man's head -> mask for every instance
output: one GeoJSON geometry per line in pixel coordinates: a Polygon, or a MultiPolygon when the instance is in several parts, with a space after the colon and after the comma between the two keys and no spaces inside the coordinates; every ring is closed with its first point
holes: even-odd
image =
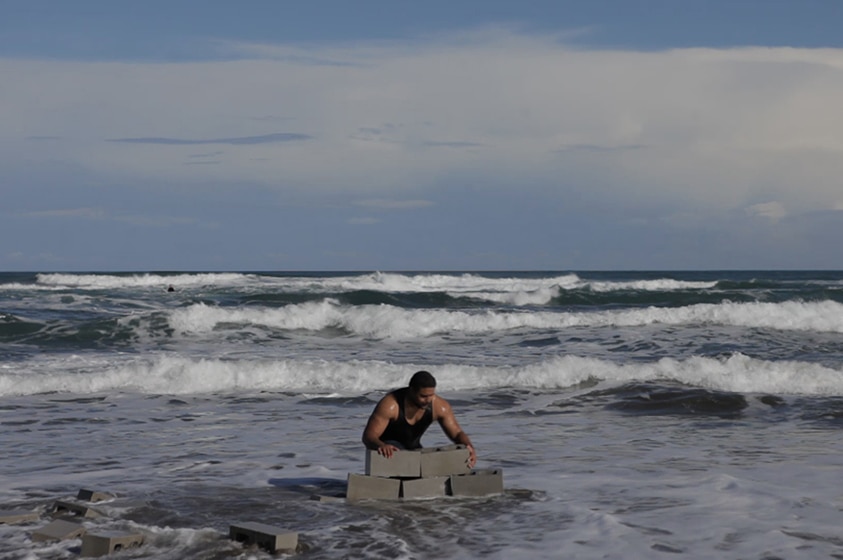
{"type": "Polygon", "coordinates": [[[436,381],[433,375],[426,371],[417,371],[411,378],[409,383],[410,395],[415,404],[420,407],[426,407],[431,404],[435,395],[436,381]]]}

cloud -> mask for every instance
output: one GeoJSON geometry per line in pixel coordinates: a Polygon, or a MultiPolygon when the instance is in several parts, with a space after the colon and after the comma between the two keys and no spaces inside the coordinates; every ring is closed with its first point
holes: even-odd
{"type": "Polygon", "coordinates": [[[601,145],[578,144],[580,145],[568,145],[555,150],[554,151],[559,154],[582,152],[607,153],[629,151],[645,149],[647,147],[639,144],[637,145],[601,145]]]}
{"type": "Polygon", "coordinates": [[[20,215],[31,218],[79,218],[95,220],[102,219],[106,216],[106,211],[100,208],[86,207],[84,208],[52,209],[39,211],[25,212],[20,215]]]}
{"type": "Polygon", "coordinates": [[[421,144],[427,147],[444,147],[448,148],[477,147],[481,147],[485,144],[479,142],[459,141],[426,141],[421,144]]]}
{"type": "Polygon", "coordinates": [[[746,209],[746,213],[749,215],[764,217],[776,222],[788,214],[783,204],[776,201],[771,201],[769,202],[761,203],[750,206],[746,209]]]}
{"type": "Polygon", "coordinates": [[[324,193],[381,200],[411,196],[421,201],[430,189],[463,188],[555,192],[561,200],[641,207],[666,206],[674,216],[686,211],[719,213],[744,208],[759,200],[776,200],[793,215],[838,205],[843,163],[843,113],[837,109],[843,94],[843,50],[784,48],[682,49],[648,52],[570,48],[556,36],[529,35],[504,28],[481,32],[429,37],[401,42],[330,45],[225,45],[241,58],[197,63],[130,63],[0,59],[5,91],[0,112],[6,130],[19,131],[21,138],[56,137],[64,140],[33,145],[8,137],[3,140],[0,165],[50,160],[72,163],[118,184],[137,179],[156,184],[254,184],[284,192],[324,193]],[[196,145],[226,145],[226,154],[211,165],[186,165],[196,145]],[[266,115],[294,115],[297,131],[266,130],[278,122],[266,115]]]}
{"type": "Polygon", "coordinates": [[[378,199],[369,199],[355,202],[355,205],[360,206],[387,210],[392,209],[408,209],[423,208],[432,206],[433,202],[426,200],[400,200],[378,199]]]}
{"type": "Polygon", "coordinates": [[[127,138],[117,138],[107,140],[110,142],[115,142],[141,144],[184,145],[222,144],[235,145],[250,145],[272,143],[302,141],[312,139],[309,135],[297,133],[285,133],[283,132],[263,135],[225,138],[197,139],[186,139],[155,137],[127,138]]]}
{"type": "Polygon", "coordinates": [[[356,218],[352,218],[348,220],[348,223],[352,225],[371,225],[379,223],[381,220],[376,218],[368,217],[360,217],[356,218]]]}
{"type": "MultiPolygon", "coordinates": [[[[118,212],[111,212],[103,208],[91,207],[84,207],[80,208],[54,209],[38,211],[23,212],[18,215],[27,218],[43,219],[68,218],[92,221],[106,221],[124,223],[132,225],[157,228],[184,225],[193,225],[199,223],[196,219],[188,217],[157,215],[130,214],[118,212]]],[[[204,224],[208,227],[215,227],[215,224],[204,224]]]]}

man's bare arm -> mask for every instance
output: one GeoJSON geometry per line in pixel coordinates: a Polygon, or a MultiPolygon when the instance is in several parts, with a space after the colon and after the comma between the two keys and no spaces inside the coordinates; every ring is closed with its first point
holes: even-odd
{"type": "Polygon", "coordinates": [[[389,395],[380,401],[371,415],[363,432],[362,441],[368,449],[377,450],[379,454],[389,458],[398,448],[384,442],[380,439],[387,427],[391,419],[397,418],[398,412],[398,404],[394,397],[389,395]]]}
{"type": "Polygon", "coordinates": [[[444,432],[449,439],[455,443],[466,445],[470,452],[469,467],[473,467],[476,463],[476,452],[472,443],[469,437],[462,429],[457,421],[450,405],[446,400],[437,397],[436,407],[437,419],[444,432]]]}

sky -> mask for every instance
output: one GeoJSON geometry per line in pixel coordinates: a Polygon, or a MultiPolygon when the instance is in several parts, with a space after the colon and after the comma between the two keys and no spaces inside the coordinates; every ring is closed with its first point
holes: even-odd
{"type": "Polygon", "coordinates": [[[843,3],[838,0],[427,0],[423,2],[395,0],[143,0],[0,0],[0,271],[278,271],[843,269],[843,3]]]}

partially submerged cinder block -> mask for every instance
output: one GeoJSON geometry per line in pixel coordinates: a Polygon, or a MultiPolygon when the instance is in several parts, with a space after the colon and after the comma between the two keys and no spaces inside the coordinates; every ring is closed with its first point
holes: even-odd
{"type": "Polygon", "coordinates": [[[384,457],[375,450],[366,449],[366,457],[365,474],[370,476],[391,477],[419,477],[421,472],[420,461],[421,452],[417,451],[400,450],[396,452],[389,458],[384,457]]]}
{"type": "Polygon", "coordinates": [[[144,539],[142,535],[133,533],[114,531],[109,532],[87,533],[82,538],[81,556],[95,557],[106,555],[126,549],[140,547],[143,543],[144,539]]]}
{"type": "Polygon", "coordinates": [[[310,497],[311,500],[317,501],[325,503],[336,502],[343,502],[347,499],[345,494],[328,495],[324,494],[312,494],[310,497]]]}
{"type": "Polygon", "coordinates": [[[350,501],[368,499],[398,500],[400,496],[401,480],[396,478],[372,476],[349,473],[346,495],[346,499],[350,501]]]}
{"type": "Polygon", "coordinates": [[[502,469],[473,470],[467,474],[450,476],[450,491],[453,496],[483,496],[493,494],[502,494],[504,490],[503,485],[503,480],[502,469]]]}
{"type": "Polygon", "coordinates": [[[30,510],[20,509],[15,510],[0,510],[0,524],[9,524],[24,523],[33,521],[37,521],[40,517],[38,513],[30,510]]]}
{"type": "Polygon", "coordinates": [[[425,477],[446,476],[464,474],[468,473],[471,469],[469,465],[470,452],[466,446],[461,444],[422,449],[420,455],[420,476],[425,477]]]}
{"type": "Polygon", "coordinates": [[[94,518],[101,517],[105,514],[97,510],[88,506],[88,505],[75,502],[61,501],[56,501],[53,506],[52,515],[72,515],[87,518],[94,518]]]}
{"type": "Polygon", "coordinates": [[[255,545],[262,549],[272,553],[283,551],[295,551],[298,545],[298,534],[281,528],[275,527],[266,524],[251,522],[239,523],[230,526],[229,533],[229,539],[248,545],[255,545]]]}
{"type": "Polygon", "coordinates": [[[449,479],[446,475],[441,477],[434,477],[407,479],[401,480],[401,498],[406,499],[417,499],[443,497],[447,495],[447,491],[449,479]]]}
{"type": "Polygon", "coordinates": [[[80,500],[90,502],[96,502],[108,500],[115,498],[113,495],[103,492],[96,491],[85,489],[80,489],[77,495],[77,499],[80,500]]]}
{"type": "Polygon", "coordinates": [[[82,537],[86,532],[85,527],[80,524],[65,520],[57,519],[45,526],[32,532],[31,536],[32,542],[59,541],[78,538],[82,537]]]}

